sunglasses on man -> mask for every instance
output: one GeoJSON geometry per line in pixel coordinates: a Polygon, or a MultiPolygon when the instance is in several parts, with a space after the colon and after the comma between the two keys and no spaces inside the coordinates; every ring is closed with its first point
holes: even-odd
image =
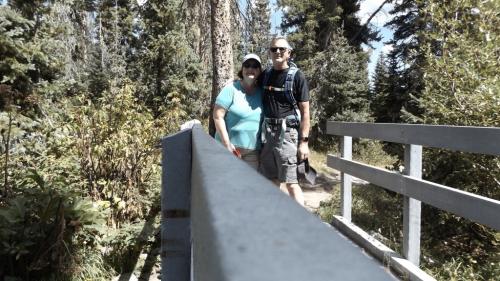
{"type": "Polygon", "coordinates": [[[260,68],[260,64],[256,62],[245,62],[244,64],[243,62],[243,67],[246,68],[251,68],[256,69],[260,68]]]}
{"type": "Polygon", "coordinates": [[[278,49],[281,52],[283,52],[287,50],[287,48],[285,47],[270,47],[269,50],[274,53],[277,53],[278,49]]]}

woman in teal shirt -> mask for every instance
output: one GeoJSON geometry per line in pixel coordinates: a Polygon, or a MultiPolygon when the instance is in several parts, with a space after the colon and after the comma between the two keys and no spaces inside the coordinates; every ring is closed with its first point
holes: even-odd
{"type": "Polygon", "coordinates": [[[257,78],[262,70],[260,58],[255,54],[248,54],[243,58],[242,67],[238,74],[240,79],[234,81],[223,88],[219,94],[215,102],[213,117],[215,122],[216,130],[215,138],[221,142],[229,151],[241,158],[255,169],[258,169],[258,151],[260,148],[260,126],[262,110],[262,88],[257,86],[257,78]]]}

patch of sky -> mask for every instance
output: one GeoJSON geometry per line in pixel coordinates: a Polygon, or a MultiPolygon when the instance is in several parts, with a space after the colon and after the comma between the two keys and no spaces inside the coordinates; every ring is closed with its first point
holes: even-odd
{"type": "Polygon", "coordinates": [[[283,12],[278,6],[276,2],[276,0],[270,0],[271,18],[271,34],[282,35],[280,26],[283,16],[283,12]]]}
{"type": "MultiPolygon", "coordinates": [[[[370,79],[372,78],[377,61],[381,53],[385,53],[386,54],[392,50],[392,45],[386,43],[393,38],[393,31],[385,26],[383,26],[395,16],[388,13],[393,9],[394,5],[391,3],[386,3],[383,7],[369,23],[377,29],[383,39],[379,42],[373,42],[371,47],[363,44],[363,49],[370,55],[368,69],[370,79]]],[[[361,2],[360,9],[357,14],[360,19],[363,25],[373,13],[385,0],[363,0],[361,2]]]]}

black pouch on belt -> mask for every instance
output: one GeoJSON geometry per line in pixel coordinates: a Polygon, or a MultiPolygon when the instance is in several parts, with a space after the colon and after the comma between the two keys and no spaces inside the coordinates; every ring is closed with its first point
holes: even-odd
{"type": "Polygon", "coordinates": [[[299,128],[300,124],[300,123],[297,119],[293,118],[294,119],[290,118],[287,118],[286,120],[286,124],[287,128],[299,128]]]}

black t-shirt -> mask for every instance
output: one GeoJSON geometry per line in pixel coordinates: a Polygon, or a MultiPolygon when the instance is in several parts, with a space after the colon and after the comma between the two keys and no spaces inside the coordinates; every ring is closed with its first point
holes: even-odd
{"type": "MultiPolygon", "coordinates": [[[[294,115],[294,107],[287,98],[284,91],[270,91],[268,86],[279,88],[284,88],[288,69],[282,70],[278,70],[272,69],[267,84],[269,85],[263,85],[265,72],[262,72],[259,78],[259,85],[263,86],[264,88],[263,102],[264,116],[268,118],[283,118],[290,115],[294,115]]],[[[298,69],[294,76],[293,91],[294,97],[297,103],[309,101],[309,89],[304,74],[298,69]]]]}

